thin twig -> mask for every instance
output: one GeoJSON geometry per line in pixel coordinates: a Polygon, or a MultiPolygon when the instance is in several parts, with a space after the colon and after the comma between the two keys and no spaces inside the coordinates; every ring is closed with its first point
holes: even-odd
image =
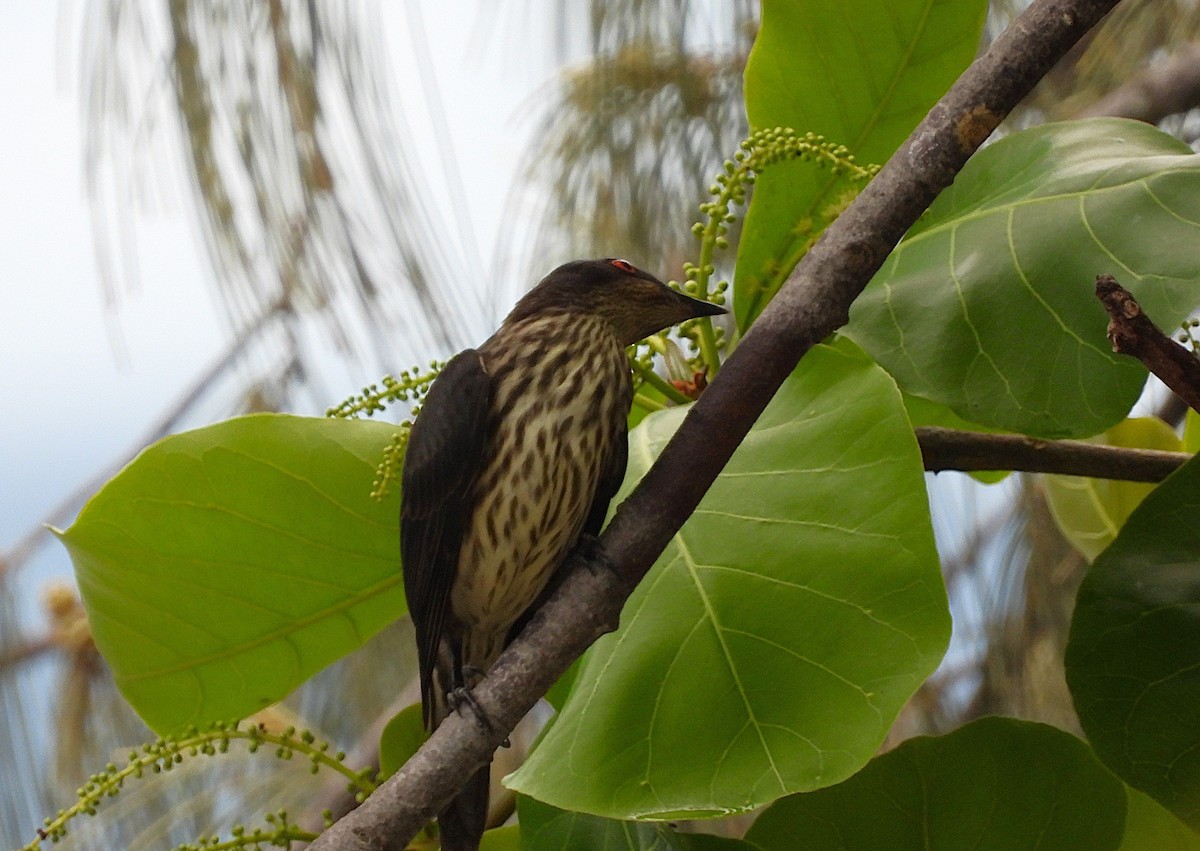
{"type": "Polygon", "coordinates": [[[38,656],[54,649],[58,646],[52,637],[48,635],[24,642],[14,647],[5,649],[0,655],[0,671],[38,656]]]}
{"type": "Polygon", "coordinates": [[[1078,117],[1107,116],[1124,117],[1155,124],[1171,115],[1185,112],[1200,104],[1200,44],[1192,43],[1181,48],[1177,54],[1151,65],[1079,112],[1078,117]]]}
{"type": "Polygon", "coordinates": [[[399,851],[489,757],[513,727],[571,663],[600,635],[614,627],[624,600],[691,513],[803,354],[847,320],[849,307],[903,235],[998,124],[1065,52],[1112,7],[1118,0],[1037,0],[959,79],[875,178],[807,253],[685,419],[661,455],[603,533],[598,564],[584,570],[582,556],[572,558],[573,571],[472,693],[491,725],[483,726],[469,713],[451,713],[414,757],[357,809],[327,830],[311,847],[316,851],[399,851]]]}
{"type": "Polygon", "coordinates": [[[983,433],[936,427],[920,427],[916,431],[926,470],[936,472],[949,470],[968,471],[1004,470],[1063,474],[1097,478],[1156,483],[1163,480],[1191,457],[1189,453],[1109,446],[1073,440],[1041,440],[1019,435],[983,433]]]}
{"type": "Polygon", "coordinates": [[[1110,275],[1099,275],[1096,280],[1096,294],[1110,316],[1107,333],[1114,352],[1130,355],[1142,361],[1146,367],[1193,409],[1200,413],[1200,361],[1187,349],[1169,338],[1157,328],[1131,294],[1110,275]]]}

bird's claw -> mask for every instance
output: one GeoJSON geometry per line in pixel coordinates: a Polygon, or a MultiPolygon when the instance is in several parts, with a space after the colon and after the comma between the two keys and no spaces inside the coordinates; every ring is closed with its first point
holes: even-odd
{"type": "Polygon", "coordinates": [[[588,533],[583,533],[578,540],[576,551],[578,555],[583,561],[588,570],[594,575],[598,574],[601,568],[613,573],[618,573],[616,564],[609,558],[602,545],[598,536],[588,533]]]}
{"type": "MultiPolygon", "coordinates": [[[[488,732],[496,732],[496,727],[475,698],[467,684],[463,683],[450,691],[446,698],[454,711],[461,715],[463,706],[469,706],[475,714],[475,720],[488,732]]],[[[469,665],[462,665],[462,679],[470,678],[470,682],[478,684],[485,674],[477,668],[469,665]]],[[[512,744],[506,736],[499,746],[505,748],[511,748],[512,744]]]]}
{"type": "Polygon", "coordinates": [[[447,696],[450,707],[461,716],[463,712],[463,707],[467,706],[472,710],[477,721],[487,732],[494,732],[494,725],[482,707],[475,698],[469,687],[462,685],[451,690],[447,696]]]}
{"type": "MultiPolygon", "coordinates": [[[[467,686],[461,686],[451,691],[448,696],[449,702],[453,709],[461,715],[461,710],[464,705],[468,706],[472,709],[475,719],[488,733],[495,732],[495,726],[481,706],[476,700],[467,686]]],[[[511,748],[511,740],[507,737],[500,743],[500,747],[511,748]]]]}

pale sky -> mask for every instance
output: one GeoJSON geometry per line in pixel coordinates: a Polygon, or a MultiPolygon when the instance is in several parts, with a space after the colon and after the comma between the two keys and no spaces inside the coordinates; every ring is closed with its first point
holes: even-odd
{"type": "MultiPolygon", "coordinates": [[[[156,193],[155,209],[142,214],[137,224],[137,287],[124,290],[114,311],[105,308],[83,178],[78,64],[71,52],[79,25],[80,3],[5,2],[0,31],[0,97],[7,120],[0,124],[0,387],[4,415],[0,422],[0,553],[35,524],[70,491],[131,446],[135,439],[221,350],[223,335],[206,288],[207,263],[192,226],[191,213],[176,184],[156,193]],[[124,348],[124,359],[115,354],[110,331],[116,329],[124,348]]],[[[511,176],[533,119],[532,97],[555,73],[544,33],[526,34],[530,44],[511,50],[512,17],[505,18],[504,33],[493,32],[496,15],[480,21],[474,0],[424,0],[424,14],[415,19],[399,3],[380,4],[407,122],[418,139],[418,151],[436,187],[442,174],[421,83],[415,76],[420,53],[413,48],[411,25],[418,19],[424,29],[454,150],[468,194],[470,225],[485,265],[490,263],[511,176]]],[[[30,593],[47,575],[67,575],[70,563],[61,547],[51,543],[23,573],[21,587],[30,593]]],[[[380,376],[369,375],[332,389],[340,399],[380,376]]],[[[181,176],[157,170],[163,181],[179,181],[181,176]]]]}

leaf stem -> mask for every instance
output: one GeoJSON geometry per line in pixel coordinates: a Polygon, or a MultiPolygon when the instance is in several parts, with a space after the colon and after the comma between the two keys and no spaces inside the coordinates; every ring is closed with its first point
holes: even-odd
{"type": "Polygon", "coordinates": [[[641,376],[643,381],[661,392],[669,399],[678,404],[690,404],[693,400],[655,372],[653,368],[634,360],[635,367],[641,376]]]}
{"type": "Polygon", "coordinates": [[[640,393],[635,393],[633,404],[641,407],[649,412],[653,412],[667,409],[668,406],[657,400],[640,393]]]}

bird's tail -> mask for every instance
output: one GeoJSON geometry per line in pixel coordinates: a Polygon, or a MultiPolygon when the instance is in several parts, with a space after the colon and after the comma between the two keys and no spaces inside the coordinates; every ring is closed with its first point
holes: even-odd
{"type": "Polygon", "coordinates": [[[488,810],[490,771],[490,764],[478,770],[458,794],[438,816],[442,851],[477,851],[485,828],[488,810]]]}
{"type": "MultiPolygon", "coordinates": [[[[442,851],[477,851],[486,825],[489,805],[490,763],[478,770],[438,816],[441,847],[442,851]]],[[[431,672],[430,681],[424,696],[427,709],[426,717],[431,729],[437,726],[453,710],[450,704],[450,694],[460,684],[453,675],[454,665],[449,649],[443,646],[443,654],[431,672]]]]}

